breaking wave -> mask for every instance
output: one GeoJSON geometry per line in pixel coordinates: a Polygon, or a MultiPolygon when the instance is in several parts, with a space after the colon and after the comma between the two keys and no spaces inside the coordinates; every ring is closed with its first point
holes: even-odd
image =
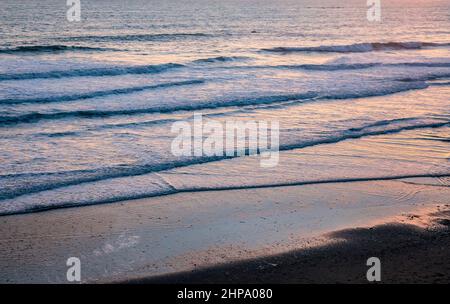
{"type": "MultiPolygon", "coordinates": [[[[417,177],[448,176],[448,174],[423,174],[373,177],[367,178],[350,178],[300,181],[236,186],[235,185],[211,187],[175,188],[163,180],[155,180],[156,176],[151,177],[147,174],[183,167],[234,158],[225,156],[217,156],[213,157],[204,157],[172,162],[123,168],[104,168],[99,170],[87,171],[30,174],[26,177],[24,174],[0,176],[3,181],[20,177],[29,180],[22,188],[15,183],[13,189],[4,188],[0,195],[1,202],[0,207],[0,215],[5,215],[41,211],[50,209],[108,203],[126,200],[165,195],[184,192],[212,191],[225,190],[275,187],[321,183],[348,182],[371,180],[384,180],[417,177]],[[120,191],[106,191],[116,184],[123,184],[125,178],[135,178],[146,183],[132,183],[136,187],[124,188],[120,191]],[[50,200],[46,191],[57,191],[58,195],[50,200]],[[94,200],[89,194],[93,191],[101,195],[94,200]],[[46,197],[45,203],[38,197],[46,197]],[[83,191],[83,187],[87,187],[89,190],[83,191]],[[39,182],[39,177],[45,178],[39,182]]],[[[339,132],[334,136],[323,139],[311,140],[280,146],[280,151],[287,151],[325,144],[333,144],[341,141],[369,136],[396,133],[408,130],[413,130],[427,128],[438,128],[450,125],[450,121],[423,121],[418,118],[406,118],[381,121],[357,128],[350,129],[339,132]]]]}
{"type": "Polygon", "coordinates": [[[171,69],[183,67],[185,65],[173,63],[166,63],[168,64],[131,66],[119,66],[95,68],[82,69],[64,70],[59,71],[37,72],[20,73],[4,74],[0,74],[0,81],[13,80],[38,79],[60,78],[69,77],[98,76],[113,76],[129,74],[150,74],[159,73],[171,69]]]}
{"type": "Polygon", "coordinates": [[[284,47],[266,48],[261,50],[263,51],[277,53],[311,52],[342,53],[360,53],[376,51],[403,50],[414,50],[428,48],[436,48],[449,47],[450,43],[442,43],[420,42],[388,42],[384,43],[380,42],[374,42],[372,43],[361,43],[345,45],[315,46],[317,47],[284,47]]]}
{"type": "Polygon", "coordinates": [[[78,46],[56,45],[31,45],[29,46],[20,46],[12,48],[6,48],[0,49],[0,54],[30,53],[46,53],[59,52],[76,51],[80,52],[81,51],[115,51],[115,49],[107,48],[90,47],[82,46],[78,46]]]}
{"type": "Polygon", "coordinates": [[[210,109],[226,107],[268,104],[295,101],[304,102],[308,100],[327,99],[348,99],[368,97],[382,96],[400,92],[427,88],[429,85],[421,80],[414,82],[397,82],[384,86],[377,86],[359,91],[354,91],[331,93],[308,92],[295,94],[281,95],[262,96],[254,98],[247,98],[227,100],[216,100],[205,103],[199,103],[195,104],[191,103],[168,105],[156,105],[152,107],[146,108],[123,109],[117,110],[82,110],[58,112],[34,112],[20,115],[8,116],[0,116],[0,127],[23,123],[31,123],[43,120],[50,120],[72,118],[96,118],[127,115],[133,115],[155,113],[170,113],[180,111],[191,111],[205,109],[210,109]]]}

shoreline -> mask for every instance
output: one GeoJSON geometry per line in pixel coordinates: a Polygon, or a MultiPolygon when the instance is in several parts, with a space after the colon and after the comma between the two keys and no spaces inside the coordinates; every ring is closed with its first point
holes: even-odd
{"type": "Polygon", "coordinates": [[[420,178],[428,179],[437,178],[450,178],[450,173],[431,173],[429,174],[419,174],[390,176],[353,178],[348,178],[329,180],[317,180],[279,183],[256,185],[234,186],[226,187],[204,188],[180,189],[161,194],[151,195],[146,194],[141,196],[131,197],[124,200],[123,199],[101,202],[97,202],[86,204],[77,204],[60,206],[38,207],[28,210],[0,213],[0,218],[2,217],[18,215],[23,215],[44,212],[62,209],[68,209],[85,207],[99,205],[105,205],[130,201],[162,197],[180,194],[192,194],[204,192],[217,192],[237,190],[268,189],[266,188],[274,189],[288,187],[292,187],[310,185],[335,184],[343,183],[366,182],[391,181],[406,180],[420,178]]]}
{"type": "MultiPolygon", "coordinates": [[[[102,205],[93,205],[80,208],[65,208],[42,212],[0,217],[0,230],[2,234],[2,245],[0,249],[0,283],[24,282],[29,283],[66,283],[66,260],[70,257],[79,257],[82,265],[82,283],[109,283],[124,282],[135,283],[172,282],[182,280],[198,283],[209,277],[213,282],[252,282],[256,279],[266,282],[295,282],[277,272],[288,261],[293,269],[298,268],[297,262],[287,256],[292,252],[321,254],[324,261],[336,259],[342,254],[339,243],[347,237],[337,235],[345,229],[355,229],[360,232],[346,235],[350,241],[360,240],[365,230],[390,223],[420,224],[423,228],[434,221],[425,215],[434,212],[437,205],[445,206],[450,195],[450,187],[439,185],[439,180],[434,178],[416,179],[356,182],[293,186],[274,188],[185,193],[102,205]],[[234,273],[237,268],[240,276],[228,280],[220,275],[226,272],[234,273]],[[261,275],[260,268],[267,272],[267,276],[261,275]]],[[[302,262],[302,268],[309,267],[311,275],[322,273],[316,266],[319,258],[313,255],[302,262]]],[[[350,253],[361,251],[361,245],[365,248],[364,255],[372,249],[376,254],[376,247],[355,242],[350,253]]],[[[400,229],[383,230],[391,237],[400,229]]],[[[384,239],[387,250],[396,248],[384,239]]],[[[351,265],[343,263],[348,271],[343,273],[351,274],[351,265]]],[[[312,275],[311,282],[319,282],[312,275]]],[[[378,240],[383,240],[382,235],[377,235],[378,240]]],[[[304,278],[298,282],[310,282],[304,278]]],[[[447,239],[442,237],[444,245],[447,239]]]]}

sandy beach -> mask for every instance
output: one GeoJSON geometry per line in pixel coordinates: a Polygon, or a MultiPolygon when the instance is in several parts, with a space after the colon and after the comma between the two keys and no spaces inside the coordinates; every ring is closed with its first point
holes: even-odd
{"type": "Polygon", "coordinates": [[[353,228],[336,231],[326,235],[330,244],[304,249],[296,250],[283,254],[259,258],[242,262],[233,263],[186,272],[162,276],[137,279],[123,282],[135,284],[209,284],[213,283],[234,284],[367,284],[368,282],[364,275],[368,268],[365,264],[369,256],[379,257],[382,266],[381,283],[386,284],[450,284],[450,230],[450,211],[447,204],[445,210],[438,208],[435,213],[423,215],[413,214],[405,216],[397,222],[374,226],[369,228],[353,228]],[[425,227],[423,222],[423,217],[427,218],[425,227]],[[418,219],[419,223],[413,219],[418,219]]]}
{"type": "Polygon", "coordinates": [[[82,282],[183,283],[207,282],[211,283],[228,282],[242,283],[259,282],[322,282],[365,282],[366,259],[377,255],[383,262],[383,282],[448,282],[450,275],[448,264],[448,200],[450,188],[431,178],[423,179],[337,183],[256,189],[185,193],[112,204],[99,205],[1,217],[0,282],[66,283],[66,260],[72,256],[81,258],[82,282]]]}

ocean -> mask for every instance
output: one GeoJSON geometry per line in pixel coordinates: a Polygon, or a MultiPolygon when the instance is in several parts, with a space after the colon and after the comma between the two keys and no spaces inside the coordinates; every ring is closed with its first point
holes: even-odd
{"type": "Polygon", "coordinates": [[[80,21],[69,22],[66,13],[69,8],[63,0],[26,1],[2,0],[0,6],[0,215],[31,212],[63,207],[89,205],[186,192],[322,183],[341,181],[389,179],[409,177],[437,177],[440,183],[449,185],[450,164],[450,2],[446,0],[414,1],[381,1],[381,21],[368,21],[366,0],[337,1],[281,0],[277,1],[237,0],[181,0],[81,1],[80,21]],[[196,112],[220,122],[279,120],[280,164],[272,168],[261,168],[256,157],[175,156],[171,151],[173,124],[180,121],[190,121],[196,112]]]}

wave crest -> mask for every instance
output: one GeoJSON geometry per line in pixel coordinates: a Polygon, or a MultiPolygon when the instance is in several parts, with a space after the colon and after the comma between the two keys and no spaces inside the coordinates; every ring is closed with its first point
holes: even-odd
{"type": "Polygon", "coordinates": [[[168,64],[132,66],[120,66],[84,69],[64,70],[59,71],[37,72],[5,74],[0,74],[0,81],[15,80],[38,79],[63,78],[68,77],[98,76],[113,76],[129,74],[150,74],[159,73],[171,69],[183,67],[185,65],[174,63],[166,63],[168,64]]]}
{"type": "Polygon", "coordinates": [[[107,48],[92,47],[80,46],[55,45],[32,45],[30,46],[20,46],[12,48],[8,48],[0,49],[0,53],[6,54],[25,53],[48,53],[56,52],[79,51],[115,51],[115,49],[107,48]]]}
{"type": "Polygon", "coordinates": [[[317,47],[279,47],[262,49],[262,51],[277,53],[313,52],[350,53],[360,53],[376,51],[401,50],[414,50],[426,48],[435,48],[446,47],[450,46],[450,43],[442,43],[420,42],[374,42],[370,43],[361,43],[345,45],[315,46],[317,47]]]}

